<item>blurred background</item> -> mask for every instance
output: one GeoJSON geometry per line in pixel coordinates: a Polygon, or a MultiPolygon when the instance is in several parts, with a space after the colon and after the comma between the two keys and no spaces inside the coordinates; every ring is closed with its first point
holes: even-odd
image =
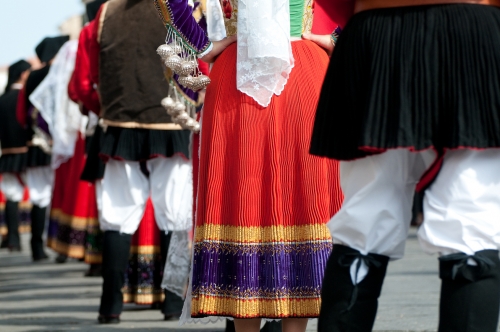
{"type": "Polygon", "coordinates": [[[20,59],[25,59],[31,62],[35,69],[38,65],[35,53],[35,46],[45,37],[63,34],[70,35],[72,39],[77,39],[81,28],[85,22],[85,8],[84,4],[91,0],[26,0],[22,1],[0,0],[0,95],[7,81],[7,67],[12,63],[20,59]]]}

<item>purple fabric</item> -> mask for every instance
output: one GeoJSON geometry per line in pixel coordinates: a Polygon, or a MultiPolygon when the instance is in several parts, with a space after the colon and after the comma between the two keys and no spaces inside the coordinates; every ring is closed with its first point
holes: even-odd
{"type": "Polygon", "coordinates": [[[203,294],[243,298],[278,298],[283,297],[306,298],[312,298],[320,296],[322,282],[325,266],[332,248],[331,241],[323,241],[283,244],[278,243],[270,244],[246,244],[224,243],[213,241],[208,241],[195,244],[193,272],[193,297],[203,294]]]}
{"type": "Polygon", "coordinates": [[[159,1],[163,1],[167,6],[171,15],[170,19],[171,19],[170,25],[179,33],[181,38],[197,52],[201,53],[209,46],[210,42],[205,32],[197,23],[192,14],[193,10],[188,4],[188,0],[157,0],[159,1]]]}
{"type": "MultiPolygon", "coordinates": [[[[39,112],[37,115],[36,122],[35,126],[39,128],[43,131],[50,136],[50,133],[48,125],[39,112]]],[[[30,105],[28,112],[28,121],[29,127],[33,127],[33,117],[34,107],[30,105]]]]}

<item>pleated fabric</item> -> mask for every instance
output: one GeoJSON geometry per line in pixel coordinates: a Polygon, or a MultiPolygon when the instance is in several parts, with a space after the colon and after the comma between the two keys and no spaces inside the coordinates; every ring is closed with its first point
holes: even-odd
{"type": "Polygon", "coordinates": [[[75,259],[84,259],[87,264],[99,264],[102,260],[101,247],[100,243],[102,236],[99,227],[95,188],[93,184],[80,180],[80,176],[86,160],[85,153],[85,140],[80,137],[76,142],[73,157],[59,166],[55,173],[55,181],[50,213],[47,242],[47,246],[59,253],[75,259]]]}
{"type": "Polygon", "coordinates": [[[99,156],[105,161],[110,158],[119,160],[138,161],[145,161],[157,157],[170,157],[176,154],[182,154],[187,160],[189,157],[189,144],[190,130],[161,130],[139,129],[133,129],[114,127],[108,127],[103,134],[99,156]]]}
{"type": "Polygon", "coordinates": [[[35,167],[40,167],[49,166],[51,163],[51,155],[44,152],[42,149],[37,146],[30,146],[28,150],[27,157],[27,162],[26,166],[30,168],[35,167]]]}
{"type": "Polygon", "coordinates": [[[378,9],[361,12],[353,16],[341,34],[332,57],[322,90],[316,117],[311,147],[312,154],[343,160],[350,160],[396,148],[408,148],[414,150],[500,147],[500,9],[496,7],[466,4],[452,4],[378,9]]]}
{"type": "Polygon", "coordinates": [[[93,135],[87,138],[86,150],[87,152],[87,158],[81,175],[81,179],[88,182],[93,183],[97,180],[103,179],[105,170],[105,165],[99,155],[101,148],[103,136],[103,131],[101,126],[97,126],[93,135]]]}
{"type": "Polygon", "coordinates": [[[191,317],[226,316],[241,318],[255,318],[318,317],[320,307],[320,293],[324,268],[332,246],[330,234],[325,224],[340,207],[343,198],[339,184],[337,162],[313,156],[308,153],[315,109],[328,62],[327,54],[311,41],[292,42],[295,64],[286,87],[280,96],[275,96],[267,108],[261,107],[251,98],[236,89],[236,44],[229,46],[217,59],[210,74],[212,82],[208,87],[202,118],[197,217],[195,229],[191,317]]]}
{"type": "MultiPolygon", "coordinates": [[[[19,204],[19,233],[29,233],[31,230],[31,224],[30,213],[32,206],[29,200],[29,192],[27,187],[25,187],[23,199],[19,204]]],[[[6,198],[0,190],[0,236],[6,236],[8,232],[5,217],[5,208],[6,198]]],[[[1,173],[0,175],[0,182],[1,180],[1,173]]]]}
{"type": "Polygon", "coordinates": [[[27,153],[21,153],[19,154],[12,154],[2,155],[0,158],[0,173],[23,173],[26,169],[28,157],[27,153]]]}

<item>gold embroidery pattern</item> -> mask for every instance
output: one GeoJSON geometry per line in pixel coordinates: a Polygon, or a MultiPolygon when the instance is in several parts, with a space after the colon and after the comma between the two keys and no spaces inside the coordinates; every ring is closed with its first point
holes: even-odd
{"type": "Polygon", "coordinates": [[[304,0],[304,11],[302,23],[302,33],[311,32],[312,28],[313,20],[313,1],[315,0],[304,0]]]}
{"type": "Polygon", "coordinates": [[[247,227],[241,226],[235,226],[207,224],[201,226],[197,226],[195,230],[195,242],[209,241],[213,240],[222,242],[245,243],[249,244],[254,243],[269,243],[278,242],[283,243],[311,241],[331,241],[331,236],[329,230],[324,223],[295,226],[281,226],[283,225],[262,227],[252,226],[247,227]]]}
{"type": "Polygon", "coordinates": [[[258,317],[275,318],[295,317],[312,318],[319,316],[321,302],[320,298],[310,299],[289,299],[257,300],[249,300],[243,301],[238,299],[209,296],[193,297],[192,302],[191,311],[192,317],[198,317],[207,315],[214,316],[228,316],[238,318],[254,318],[258,317]]]}
{"type": "MultiPolygon", "coordinates": [[[[231,18],[224,18],[227,36],[237,35],[237,28],[238,6],[238,0],[229,0],[232,6],[233,10],[231,18]]],[[[304,11],[302,23],[302,31],[303,33],[311,31],[313,22],[313,0],[304,0],[304,11]]]]}
{"type": "Polygon", "coordinates": [[[215,241],[207,241],[197,242],[194,247],[195,254],[198,254],[204,251],[217,252],[221,252],[225,254],[239,255],[266,254],[272,254],[309,253],[314,253],[320,251],[329,251],[332,247],[332,242],[329,240],[324,240],[320,241],[310,241],[302,243],[289,243],[291,242],[284,243],[276,242],[263,244],[259,243],[250,244],[246,243],[231,243],[215,241]]]}

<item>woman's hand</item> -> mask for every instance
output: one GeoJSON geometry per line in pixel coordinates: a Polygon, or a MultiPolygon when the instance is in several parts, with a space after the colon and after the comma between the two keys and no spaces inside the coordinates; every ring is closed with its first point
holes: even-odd
{"type": "Polygon", "coordinates": [[[331,38],[331,35],[320,35],[309,33],[304,33],[302,36],[303,39],[312,41],[325,50],[330,57],[332,53],[334,48],[334,45],[331,38]]]}
{"type": "Polygon", "coordinates": [[[213,47],[211,51],[204,56],[200,58],[203,61],[209,63],[213,63],[218,55],[222,53],[229,45],[237,41],[237,37],[238,36],[234,35],[233,36],[227,37],[219,41],[212,42],[213,47]]]}

